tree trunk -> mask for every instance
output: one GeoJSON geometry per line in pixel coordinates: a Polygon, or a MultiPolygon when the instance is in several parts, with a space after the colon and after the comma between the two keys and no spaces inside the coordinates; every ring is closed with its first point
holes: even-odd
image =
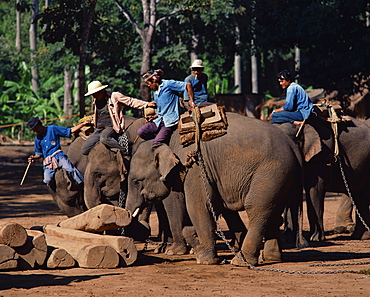
{"type": "Polygon", "coordinates": [[[72,107],[73,103],[72,98],[72,91],[73,87],[72,82],[70,67],[68,64],[64,69],[64,102],[63,106],[64,114],[65,118],[62,120],[63,122],[67,121],[68,117],[72,115],[72,107]]]}
{"type": "Polygon", "coordinates": [[[254,13],[256,2],[257,1],[253,0],[251,3],[252,18],[251,25],[251,33],[252,37],[251,44],[251,76],[252,90],[252,94],[258,94],[259,90],[258,89],[258,66],[256,54],[257,50],[256,51],[255,40],[256,36],[255,35],[255,29],[256,19],[254,15],[254,13]]]}
{"type": "Polygon", "coordinates": [[[89,36],[92,20],[96,5],[97,0],[91,0],[90,5],[86,10],[84,14],[86,16],[84,24],[85,24],[82,35],[82,38],[80,46],[80,57],[78,69],[79,89],[80,117],[82,118],[85,114],[85,98],[84,96],[86,84],[85,79],[86,52],[89,36]]]}
{"type": "Polygon", "coordinates": [[[38,0],[33,0],[32,15],[32,21],[29,32],[30,43],[31,57],[32,64],[31,68],[32,78],[32,90],[36,92],[39,88],[39,76],[37,67],[35,63],[35,59],[37,54],[37,23],[35,19],[38,13],[38,0]]]}
{"type": "MultiPolygon", "coordinates": [[[[18,10],[16,10],[16,48],[18,53],[20,53],[21,49],[21,12],[18,10]]],[[[19,0],[16,0],[16,2],[17,4],[19,0]]]]}
{"type": "Polygon", "coordinates": [[[298,83],[299,83],[300,79],[299,77],[300,65],[301,58],[300,56],[301,52],[299,48],[296,45],[295,50],[295,70],[296,78],[295,82],[298,83]]]}
{"type": "Polygon", "coordinates": [[[235,29],[236,36],[236,40],[235,44],[236,46],[236,50],[234,56],[234,86],[237,86],[234,93],[238,94],[242,93],[242,71],[240,51],[240,31],[238,26],[236,26],[235,29]]]}

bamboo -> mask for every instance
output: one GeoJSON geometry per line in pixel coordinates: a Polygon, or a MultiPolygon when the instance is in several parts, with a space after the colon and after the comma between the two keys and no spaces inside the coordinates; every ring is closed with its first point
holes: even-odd
{"type": "Polygon", "coordinates": [[[20,183],[20,185],[23,185],[23,183],[28,172],[29,168],[31,164],[31,162],[28,162],[28,164],[23,177],[20,183]]]}

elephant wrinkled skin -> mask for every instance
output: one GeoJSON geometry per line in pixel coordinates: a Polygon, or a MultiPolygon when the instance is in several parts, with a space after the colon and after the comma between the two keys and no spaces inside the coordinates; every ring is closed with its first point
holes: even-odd
{"type": "MultiPolygon", "coordinates": [[[[297,143],[300,147],[305,160],[304,165],[304,186],[306,194],[308,216],[310,228],[310,241],[320,241],[325,240],[323,220],[324,208],[324,200],[326,192],[332,192],[348,194],[343,178],[340,167],[342,166],[345,178],[354,201],[361,216],[369,227],[370,225],[370,215],[369,211],[370,195],[370,127],[364,123],[353,118],[349,121],[343,121],[338,123],[338,133],[339,153],[338,157],[334,158],[334,134],[329,122],[326,122],[312,115],[306,122],[303,128],[299,139],[295,136],[298,128],[290,123],[276,125],[293,139],[296,139],[297,143]]],[[[356,226],[352,238],[357,239],[370,239],[370,234],[356,214],[356,226]]]]}
{"type": "MultiPolygon", "coordinates": [[[[174,189],[184,192],[187,210],[198,237],[194,248],[198,264],[214,264],[218,262],[216,254],[214,233],[215,223],[209,212],[206,191],[210,195],[215,212],[221,213],[223,208],[234,212],[246,210],[249,220],[248,230],[239,253],[249,264],[257,264],[262,241],[264,237],[264,261],[269,262],[282,261],[282,254],[279,239],[280,235],[279,228],[282,222],[282,213],[288,201],[298,207],[302,204],[302,186],[303,182],[300,153],[293,143],[281,130],[267,123],[232,113],[227,113],[229,126],[226,135],[200,144],[201,150],[207,170],[208,183],[203,184],[200,168],[196,162],[185,172],[184,164],[187,160],[187,152],[195,150],[195,144],[185,148],[180,143],[178,133],[174,132],[169,146],[163,145],[153,149],[150,141],[142,142],[132,157],[128,181],[127,208],[131,211],[167,197],[174,189]]],[[[238,256],[233,259],[234,265],[245,265],[238,256]]]]}

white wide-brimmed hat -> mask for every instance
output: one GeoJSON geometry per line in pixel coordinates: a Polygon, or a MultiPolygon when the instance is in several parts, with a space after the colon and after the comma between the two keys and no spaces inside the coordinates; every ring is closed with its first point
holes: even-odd
{"type": "Polygon", "coordinates": [[[195,59],[190,67],[191,68],[204,68],[203,63],[201,59],[195,59]]]}
{"type": "Polygon", "coordinates": [[[94,81],[90,83],[89,82],[88,88],[88,92],[83,96],[88,96],[98,92],[108,87],[108,85],[102,85],[100,81],[94,81]]]}

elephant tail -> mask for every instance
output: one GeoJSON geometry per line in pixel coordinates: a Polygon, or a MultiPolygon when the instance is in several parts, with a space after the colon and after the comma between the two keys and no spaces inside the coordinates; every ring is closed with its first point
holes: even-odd
{"type": "Polygon", "coordinates": [[[296,236],[296,248],[298,249],[302,249],[308,247],[309,245],[308,241],[304,238],[303,233],[303,208],[302,203],[299,208],[298,215],[299,216],[298,221],[298,230],[296,236]]]}

